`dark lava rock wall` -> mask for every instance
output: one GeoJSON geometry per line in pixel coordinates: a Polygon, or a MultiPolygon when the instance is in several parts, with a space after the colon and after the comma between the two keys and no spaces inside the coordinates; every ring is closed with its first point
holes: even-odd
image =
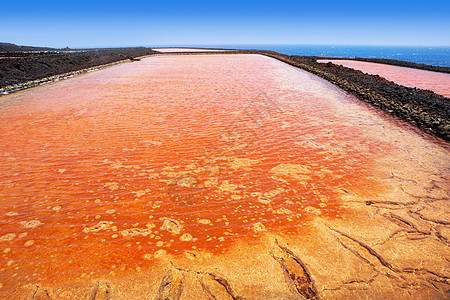
{"type": "Polygon", "coordinates": [[[0,56],[0,88],[52,76],[71,72],[124,60],[157,53],[149,48],[139,47],[135,48],[96,49],[83,50],[65,51],[47,51],[29,52],[25,53],[21,52],[3,52],[0,56]]]}

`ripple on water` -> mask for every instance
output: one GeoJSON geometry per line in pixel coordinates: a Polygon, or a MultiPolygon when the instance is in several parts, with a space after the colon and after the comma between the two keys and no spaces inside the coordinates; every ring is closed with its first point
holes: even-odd
{"type": "Polygon", "coordinates": [[[85,277],[150,265],[148,261],[169,254],[185,254],[189,259],[200,253],[224,253],[236,239],[259,240],[260,234],[268,231],[294,234],[316,216],[339,218],[344,212],[340,204],[343,198],[375,194],[382,187],[371,177],[373,161],[391,150],[392,146],[370,135],[361,122],[371,123],[366,111],[362,116],[355,110],[342,109],[342,104],[352,98],[299,71],[280,80],[280,73],[291,74],[292,68],[263,56],[246,55],[156,57],[118,66],[4,97],[7,102],[0,110],[0,140],[8,142],[0,144],[0,213],[4,216],[0,233],[4,277],[26,282],[42,278],[57,280],[81,275],[85,277]],[[304,91],[294,88],[297,75],[308,88],[304,91]]]}

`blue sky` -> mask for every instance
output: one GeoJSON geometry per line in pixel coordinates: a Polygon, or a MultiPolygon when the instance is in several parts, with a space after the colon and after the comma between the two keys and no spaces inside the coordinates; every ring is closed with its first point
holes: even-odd
{"type": "Polygon", "coordinates": [[[450,46],[450,1],[413,1],[384,1],[345,1],[333,0],[304,1],[264,0],[256,1],[216,0],[218,1],[174,0],[143,1],[139,0],[119,1],[99,1],[91,0],[57,1],[0,1],[0,41],[26,45],[61,47],[92,47],[178,45],[270,44],[349,45],[391,45],[450,46]]]}

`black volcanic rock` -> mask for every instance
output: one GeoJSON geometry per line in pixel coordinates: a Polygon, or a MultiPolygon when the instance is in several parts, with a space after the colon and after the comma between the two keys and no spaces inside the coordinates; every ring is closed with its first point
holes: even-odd
{"type": "MultiPolygon", "coordinates": [[[[128,59],[133,60],[137,57],[158,53],[149,48],[139,47],[134,48],[89,49],[65,51],[52,49],[52,51],[45,51],[25,52],[21,51],[15,52],[5,52],[0,55],[0,88],[12,85],[22,84],[26,82],[61,74],[80,70],[128,59]]],[[[9,48],[8,44],[4,49],[9,48]]]]}
{"type": "Polygon", "coordinates": [[[15,52],[34,51],[54,51],[57,49],[45,47],[22,46],[17,45],[10,43],[0,42],[0,52],[15,52]]]}

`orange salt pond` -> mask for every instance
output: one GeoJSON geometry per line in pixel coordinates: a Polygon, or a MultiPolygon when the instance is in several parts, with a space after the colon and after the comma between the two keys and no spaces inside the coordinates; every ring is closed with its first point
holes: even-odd
{"type": "Polygon", "coordinates": [[[178,48],[175,47],[171,48],[153,48],[153,50],[160,52],[166,53],[171,52],[212,52],[221,51],[225,51],[227,50],[215,49],[210,49],[192,48],[178,48]]]}
{"type": "Polygon", "coordinates": [[[342,60],[318,60],[318,62],[324,63],[329,62],[362,71],[363,72],[375,75],[379,75],[398,84],[410,87],[414,87],[427,90],[431,90],[438,94],[442,95],[446,97],[450,97],[450,74],[424,70],[390,65],[378,63],[356,61],[350,60],[342,60]]]}
{"type": "Polygon", "coordinates": [[[348,203],[405,197],[394,178],[429,178],[428,167],[440,175],[442,179],[447,144],[441,141],[430,142],[408,126],[370,108],[321,79],[267,57],[256,55],[198,55],[194,56],[159,56],[121,65],[5,96],[0,98],[0,271],[1,293],[10,293],[18,287],[47,286],[125,277],[134,272],[152,270],[164,256],[183,257],[188,253],[207,253],[215,258],[225,254],[239,241],[255,246],[266,232],[289,237],[298,236],[319,217],[324,220],[343,219],[351,215],[348,203]]]}

